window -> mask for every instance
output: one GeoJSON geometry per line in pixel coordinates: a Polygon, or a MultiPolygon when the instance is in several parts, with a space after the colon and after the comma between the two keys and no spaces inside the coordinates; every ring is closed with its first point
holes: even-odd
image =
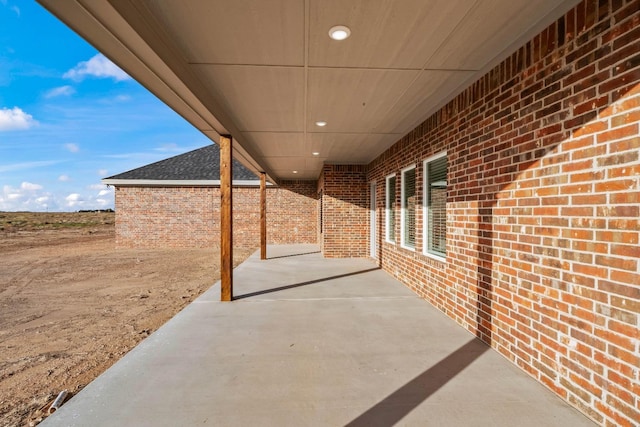
{"type": "Polygon", "coordinates": [[[446,256],[446,212],[447,190],[447,160],[446,151],[424,161],[424,217],[426,221],[424,241],[424,253],[442,259],[446,256]]]}
{"type": "Polygon", "coordinates": [[[385,237],[388,242],[392,243],[396,243],[395,230],[395,219],[396,197],[396,175],[391,175],[386,178],[386,189],[385,212],[386,213],[385,220],[385,237]]]}
{"type": "Polygon", "coordinates": [[[323,214],[323,190],[319,190],[321,191],[318,193],[319,207],[319,216],[320,234],[324,233],[323,214]]]}
{"type": "Polygon", "coordinates": [[[401,208],[402,212],[401,221],[401,245],[406,248],[411,249],[415,249],[415,229],[416,207],[415,165],[402,170],[401,208]]]}

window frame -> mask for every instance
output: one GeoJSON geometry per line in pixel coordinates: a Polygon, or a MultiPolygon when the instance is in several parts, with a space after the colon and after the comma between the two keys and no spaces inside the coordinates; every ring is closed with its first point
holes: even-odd
{"type": "Polygon", "coordinates": [[[396,214],[394,205],[397,197],[396,188],[397,178],[395,173],[385,176],[385,240],[387,243],[396,244],[397,240],[395,230],[396,214]],[[390,182],[392,179],[394,180],[393,185],[393,193],[394,199],[392,204],[390,198],[390,182]],[[391,225],[391,213],[393,210],[393,222],[391,225]],[[390,234],[393,234],[393,239],[390,238],[390,234]]]}
{"type": "MultiPolygon", "coordinates": [[[[430,209],[428,203],[429,191],[428,191],[430,183],[429,180],[429,172],[428,165],[434,161],[447,156],[447,151],[445,150],[427,158],[423,162],[423,249],[422,251],[425,256],[441,261],[446,261],[446,243],[445,246],[445,253],[443,254],[429,250],[429,244],[430,240],[429,231],[429,213],[430,209]]],[[[445,215],[445,228],[446,226],[447,219],[445,215]]],[[[447,169],[448,167],[448,158],[447,160],[447,169]]]]}
{"type": "MultiPolygon", "coordinates": [[[[417,188],[415,180],[416,178],[416,164],[401,169],[401,207],[400,214],[401,212],[400,242],[400,246],[405,249],[415,251],[415,242],[413,246],[409,245],[405,242],[405,231],[406,227],[405,218],[405,186],[406,182],[405,175],[407,172],[414,171],[414,193],[415,191],[414,198],[417,194],[417,188]]],[[[414,228],[414,240],[416,235],[416,231],[414,228]]],[[[418,227],[416,223],[414,223],[414,227],[418,227]]]]}

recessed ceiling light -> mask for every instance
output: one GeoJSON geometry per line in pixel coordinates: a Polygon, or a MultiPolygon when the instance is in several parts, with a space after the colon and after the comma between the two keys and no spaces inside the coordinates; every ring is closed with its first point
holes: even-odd
{"type": "Polygon", "coordinates": [[[297,174],[298,172],[299,171],[296,170],[292,171],[292,173],[297,174]]]}
{"type": "Polygon", "coordinates": [[[314,152],[312,154],[315,156],[317,156],[321,153],[317,152],[314,152]]]}
{"type": "Polygon", "coordinates": [[[329,36],[334,40],[335,40],[339,41],[344,40],[350,36],[351,32],[349,28],[345,26],[341,25],[340,25],[332,27],[329,31],[329,36]]]}
{"type": "Polygon", "coordinates": [[[323,127],[327,125],[327,122],[325,121],[316,121],[315,124],[316,126],[323,127]]]}

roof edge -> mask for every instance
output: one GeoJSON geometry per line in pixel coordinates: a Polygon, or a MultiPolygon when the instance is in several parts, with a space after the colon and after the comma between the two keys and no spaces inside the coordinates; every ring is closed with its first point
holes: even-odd
{"type": "MultiPolygon", "coordinates": [[[[220,180],[161,180],[139,179],[111,179],[107,178],[100,181],[105,185],[118,186],[155,187],[183,187],[187,186],[192,187],[213,187],[220,186],[220,180]]],[[[231,185],[239,187],[260,187],[260,180],[233,180],[231,185]]],[[[268,187],[273,184],[267,182],[268,187]]]]}

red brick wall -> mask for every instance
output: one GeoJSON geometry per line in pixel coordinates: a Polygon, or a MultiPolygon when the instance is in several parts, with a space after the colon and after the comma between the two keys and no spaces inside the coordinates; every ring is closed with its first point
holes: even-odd
{"type": "MultiPolygon", "coordinates": [[[[279,188],[267,188],[267,238],[269,244],[317,243],[318,210],[317,185],[315,181],[295,181],[282,181],[279,188]]],[[[259,228],[255,237],[259,240],[259,228]]]]}
{"type": "MultiPolygon", "coordinates": [[[[118,247],[218,247],[220,242],[219,218],[220,210],[220,188],[206,187],[121,187],[116,188],[115,206],[116,210],[116,243],[118,247]]],[[[279,187],[267,187],[267,240],[269,244],[317,243],[317,218],[316,181],[286,181],[279,187]]],[[[233,190],[234,227],[233,232],[234,245],[238,247],[259,247],[259,187],[240,187],[233,190]]]]}
{"type": "MultiPolygon", "coordinates": [[[[554,392],[602,425],[640,425],[640,1],[584,1],[496,67],[370,164],[366,180],[377,180],[380,242],[378,256],[382,267],[554,392]],[[447,255],[445,263],[422,254],[423,214],[418,210],[415,252],[384,242],[384,207],[385,175],[397,173],[397,197],[400,204],[400,169],[415,162],[419,201],[422,200],[423,159],[447,149],[448,158],[447,255]]],[[[396,232],[401,218],[398,210],[396,232]]]]}
{"type": "Polygon", "coordinates": [[[366,167],[359,165],[325,165],[323,169],[319,187],[322,192],[322,232],[321,236],[323,253],[325,257],[368,257],[369,233],[368,215],[369,209],[369,190],[366,178],[366,167]]]}

